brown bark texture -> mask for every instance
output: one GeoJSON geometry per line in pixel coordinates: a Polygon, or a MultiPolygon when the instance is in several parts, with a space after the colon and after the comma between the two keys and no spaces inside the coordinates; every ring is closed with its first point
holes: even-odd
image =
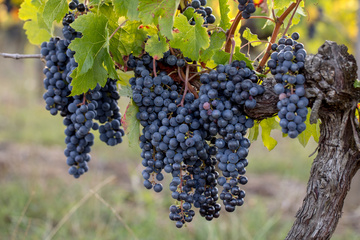
{"type": "MultiPolygon", "coordinates": [[[[310,101],[312,110],[310,120],[314,124],[320,119],[320,137],[316,157],[313,162],[305,196],[303,204],[297,212],[295,222],[285,239],[330,239],[341,216],[345,198],[350,188],[351,179],[360,167],[360,144],[358,123],[355,119],[355,114],[360,95],[360,88],[354,88],[354,83],[357,78],[357,65],[354,57],[347,52],[347,47],[338,45],[334,42],[326,41],[319,49],[317,54],[307,56],[305,65],[306,87],[306,94],[310,101]]],[[[274,80],[268,79],[264,81],[267,90],[267,94],[256,99],[259,107],[252,110],[247,110],[248,115],[257,119],[261,119],[272,116],[277,113],[276,104],[278,100],[275,94],[271,92],[274,80]]]]}

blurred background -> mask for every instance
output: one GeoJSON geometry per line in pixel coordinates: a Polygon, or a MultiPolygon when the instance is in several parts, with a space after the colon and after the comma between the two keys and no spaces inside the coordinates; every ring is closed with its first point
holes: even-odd
{"type": "MultiPolygon", "coordinates": [[[[208,222],[197,214],[193,222],[181,229],[176,229],[175,224],[168,217],[168,208],[173,203],[168,189],[169,177],[164,180],[164,190],[160,193],[146,190],[142,185],[140,148],[129,148],[127,139],[117,147],[108,147],[97,138],[91,154],[90,171],[77,180],[67,173],[68,168],[64,154],[64,127],[60,116],[52,117],[46,109],[42,98],[43,91],[43,63],[37,59],[19,60],[0,58],[0,235],[0,239],[192,239],[232,239],[283,239],[291,227],[304,196],[312,162],[316,155],[309,157],[316,149],[316,144],[312,138],[305,149],[297,140],[282,137],[279,130],[272,131],[272,136],[278,140],[278,145],[270,153],[262,144],[261,139],[252,144],[248,158],[250,163],[247,169],[248,184],[243,187],[246,192],[245,204],[230,215],[223,210],[219,219],[208,222]]],[[[299,32],[308,52],[316,54],[317,48],[328,39],[347,46],[352,54],[356,53],[358,38],[358,0],[341,1],[331,0],[306,0],[306,13],[299,25],[289,30],[299,32]]],[[[39,47],[29,44],[17,14],[21,0],[0,0],[0,52],[13,53],[39,53],[39,47]]],[[[344,207],[344,212],[332,239],[360,239],[359,177],[355,177],[344,207]]],[[[264,40],[271,34],[272,27],[261,29],[265,22],[256,18],[243,23],[264,40]]],[[[119,102],[123,113],[129,100],[124,98],[119,102]]],[[[237,3],[229,0],[235,8],[237,3]]],[[[211,2],[218,2],[208,0],[209,5],[214,6],[211,2]]]]}

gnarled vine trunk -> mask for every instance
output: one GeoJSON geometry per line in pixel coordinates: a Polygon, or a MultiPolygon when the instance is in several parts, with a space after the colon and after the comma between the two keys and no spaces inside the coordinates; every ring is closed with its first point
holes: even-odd
{"type": "MultiPolygon", "coordinates": [[[[306,82],[307,95],[312,105],[311,122],[315,123],[317,119],[321,119],[320,130],[320,138],[316,157],[313,163],[303,204],[296,215],[296,219],[286,239],[330,239],[334,232],[341,214],[345,198],[350,188],[351,179],[360,167],[360,143],[357,124],[355,121],[356,106],[359,101],[360,91],[353,86],[357,76],[357,65],[354,57],[348,54],[346,46],[340,46],[333,42],[327,41],[319,48],[318,54],[308,56],[305,64],[307,84],[306,82]]],[[[256,109],[247,112],[248,115],[260,119],[276,114],[277,110],[270,106],[276,106],[277,99],[275,94],[269,93],[259,99],[259,104],[264,104],[256,109]],[[262,114],[260,110],[264,108],[268,109],[262,114]]],[[[270,80],[266,83],[271,86],[270,80]]]]}

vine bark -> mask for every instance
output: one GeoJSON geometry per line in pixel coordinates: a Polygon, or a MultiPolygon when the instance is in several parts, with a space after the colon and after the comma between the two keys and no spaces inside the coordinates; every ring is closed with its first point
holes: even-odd
{"type": "MultiPolygon", "coordinates": [[[[317,150],[319,152],[313,162],[311,171],[303,204],[296,214],[296,220],[285,239],[330,239],[335,230],[342,213],[345,198],[350,188],[351,180],[360,167],[360,145],[358,124],[355,119],[355,114],[360,97],[360,90],[353,87],[357,77],[357,65],[354,57],[347,52],[347,47],[338,45],[334,42],[326,41],[319,49],[318,53],[307,57],[305,65],[307,83],[306,84],[307,95],[312,105],[311,121],[316,122],[320,118],[320,138],[317,150]]],[[[276,114],[278,110],[272,106],[276,106],[277,96],[270,91],[265,91],[269,94],[259,97],[259,108],[247,111],[248,115],[257,119],[262,119],[276,114]],[[264,115],[260,113],[265,109],[264,115]]],[[[266,88],[272,88],[273,84],[272,79],[266,79],[266,88]]]]}

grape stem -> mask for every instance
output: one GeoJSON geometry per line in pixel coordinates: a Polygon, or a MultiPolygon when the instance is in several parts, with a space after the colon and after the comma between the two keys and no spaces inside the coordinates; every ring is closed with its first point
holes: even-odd
{"type": "MultiPolygon", "coordinates": [[[[188,81],[187,84],[186,84],[188,88],[189,91],[194,94],[195,98],[199,98],[199,96],[197,92],[188,81]]],[[[180,79],[185,83],[186,76],[183,71],[179,66],[178,69],[178,74],[180,79]]]]}
{"type": "Polygon", "coordinates": [[[4,53],[0,53],[1,56],[5,58],[10,58],[18,60],[20,59],[33,58],[37,58],[41,59],[41,54],[21,54],[15,53],[17,54],[4,53]]]}
{"type": "Polygon", "coordinates": [[[271,44],[269,44],[263,57],[257,69],[258,72],[262,72],[263,68],[264,68],[265,64],[270,56],[271,46],[275,42],[283,22],[286,18],[294,9],[298,4],[298,2],[300,2],[303,0],[297,0],[297,3],[292,3],[279,18],[276,18],[276,25],[273,31],[270,41],[271,44]]]}
{"type": "Polygon", "coordinates": [[[153,72],[155,77],[157,77],[156,68],[156,63],[155,65],[156,61],[154,57],[153,60],[153,72]]]}
{"type": "Polygon", "coordinates": [[[208,72],[208,70],[203,70],[205,71],[198,72],[193,75],[189,78],[189,82],[193,79],[200,74],[202,74],[208,72]]]}
{"type": "Polygon", "coordinates": [[[232,62],[233,56],[235,50],[235,46],[236,44],[234,39],[232,37],[231,42],[231,47],[232,45],[231,50],[229,61],[229,64],[232,62]]]}
{"type": "Polygon", "coordinates": [[[125,20],[124,22],[119,25],[111,35],[109,38],[109,40],[113,37],[118,30],[129,20],[125,20]]]}
{"type": "MultiPolygon", "coordinates": [[[[266,19],[275,23],[275,20],[272,18],[265,16],[250,16],[250,19],[266,19]]],[[[241,18],[241,20],[243,19],[245,18],[241,18]]]]}
{"type": "Polygon", "coordinates": [[[298,1],[297,0],[295,8],[290,18],[287,26],[285,30],[284,31],[283,35],[284,37],[290,27],[291,26],[294,15],[295,15],[301,1],[302,0],[298,1]]]}
{"type": "Polygon", "coordinates": [[[180,104],[183,107],[184,106],[185,96],[186,95],[188,91],[189,79],[189,64],[188,66],[187,64],[186,69],[185,84],[183,96],[180,104]]]}
{"type": "Polygon", "coordinates": [[[250,44],[258,42],[264,43],[268,43],[271,44],[271,42],[264,40],[256,40],[258,41],[254,41],[248,42],[239,48],[241,49],[250,44]]]}
{"type": "Polygon", "coordinates": [[[239,23],[242,17],[242,11],[239,11],[232,24],[227,34],[227,37],[225,45],[225,52],[226,52],[230,53],[231,49],[231,40],[234,36],[234,34],[239,23]]]}

